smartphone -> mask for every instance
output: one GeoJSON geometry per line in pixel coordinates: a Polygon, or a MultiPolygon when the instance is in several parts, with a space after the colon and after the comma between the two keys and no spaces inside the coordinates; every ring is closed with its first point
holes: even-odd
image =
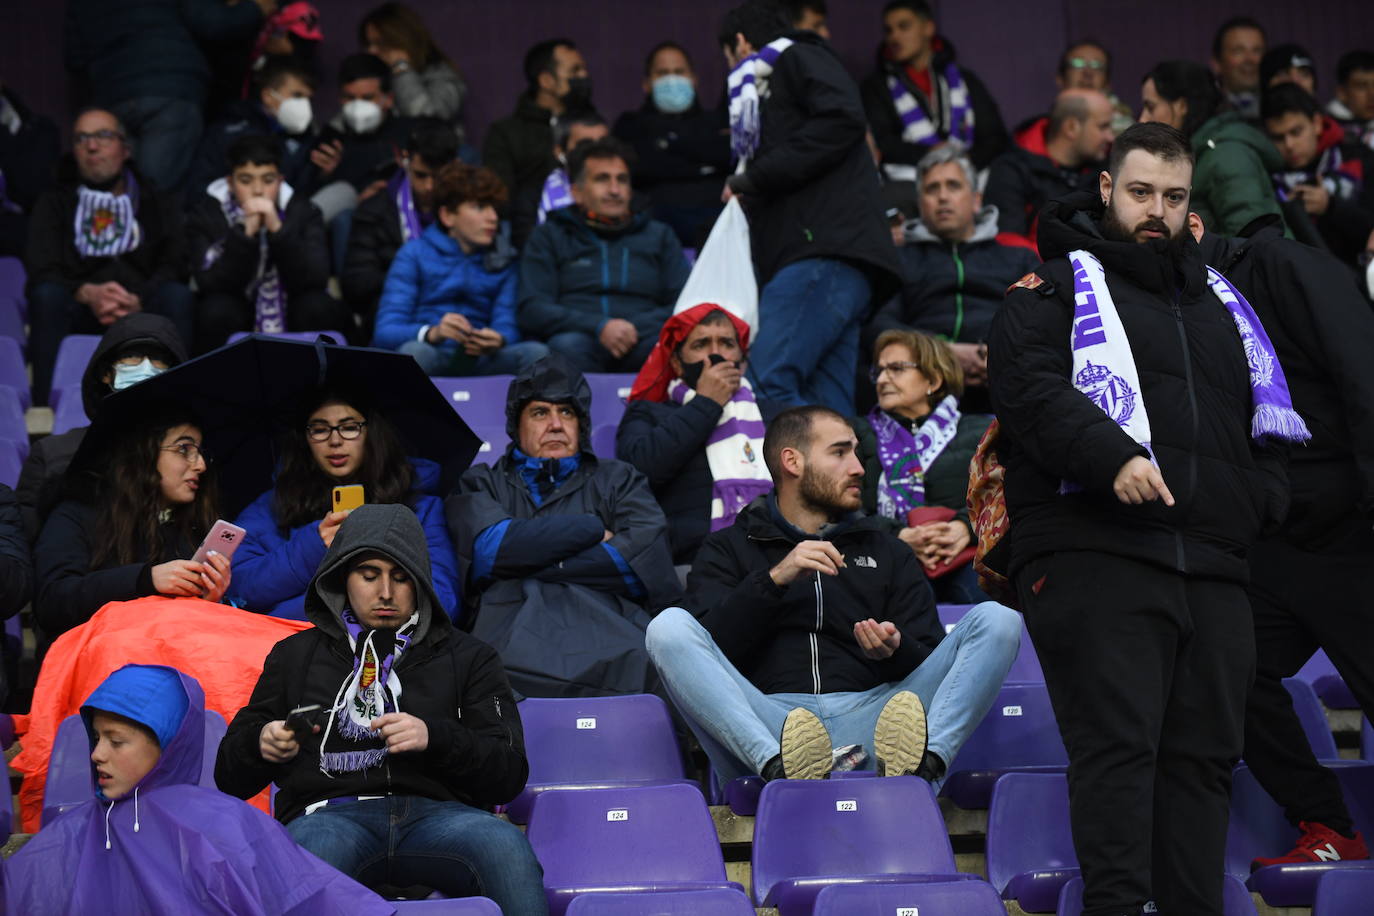
{"type": "Polygon", "coordinates": [[[315,715],[322,709],[319,704],[298,707],[292,710],[285,721],[285,727],[293,731],[299,740],[310,734],[313,728],[315,715]]]}
{"type": "Polygon", "coordinates": [[[333,488],[332,503],[332,511],[338,512],[355,509],[365,503],[365,491],[361,484],[337,486],[333,488]]]}
{"type": "Polygon", "coordinates": [[[244,529],[222,519],[216,521],[195,553],[192,558],[193,562],[202,563],[206,561],[209,551],[213,550],[230,559],[247,533],[244,529]]]}

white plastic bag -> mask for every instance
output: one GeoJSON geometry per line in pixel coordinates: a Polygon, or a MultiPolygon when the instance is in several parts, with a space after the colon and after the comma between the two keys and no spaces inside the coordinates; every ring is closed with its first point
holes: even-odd
{"type": "Polygon", "coordinates": [[[737,198],[732,197],[716,221],[706,242],[701,250],[674,308],[674,315],[703,303],[716,303],[750,325],[750,340],[758,339],[758,290],[752,261],[748,221],[737,198]]]}

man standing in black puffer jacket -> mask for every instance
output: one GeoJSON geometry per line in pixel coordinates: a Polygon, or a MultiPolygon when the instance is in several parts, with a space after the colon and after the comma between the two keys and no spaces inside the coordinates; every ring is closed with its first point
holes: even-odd
{"type": "Polygon", "coordinates": [[[1161,124],[1140,124],[1118,138],[1097,195],[1083,194],[1050,203],[1041,213],[1038,240],[1045,264],[1016,284],[994,322],[989,348],[991,395],[1002,428],[997,450],[1005,467],[1012,579],[1040,660],[1069,758],[1070,819],[1085,883],[1084,916],[1141,913],[1152,899],[1161,913],[1220,914],[1231,768],[1241,754],[1245,701],[1254,674],[1254,641],[1246,589],[1250,545],[1282,520],[1288,497],[1283,452],[1274,440],[1301,441],[1307,434],[1292,407],[1273,348],[1253,312],[1222,276],[1211,275],[1187,226],[1193,158],[1184,136],[1161,124]]]}

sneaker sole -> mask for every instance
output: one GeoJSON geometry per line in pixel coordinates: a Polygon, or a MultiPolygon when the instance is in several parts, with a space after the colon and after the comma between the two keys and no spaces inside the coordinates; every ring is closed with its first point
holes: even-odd
{"type": "Polygon", "coordinates": [[[822,779],[828,776],[832,762],[832,751],[829,734],[821,720],[814,714],[803,708],[795,708],[786,716],[781,735],[781,752],[785,779],[822,779]]]}
{"type": "Polygon", "coordinates": [[[873,740],[879,775],[899,775],[916,772],[926,752],[927,730],[925,710],[918,696],[908,691],[900,691],[885,704],[876,722],[873,740]]]}

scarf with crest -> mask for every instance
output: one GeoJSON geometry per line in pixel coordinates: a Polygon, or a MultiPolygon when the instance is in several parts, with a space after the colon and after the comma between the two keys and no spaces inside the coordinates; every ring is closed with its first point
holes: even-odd
{"type": "Polygon", "coordinates": [[[419,612],[415,613],[396,631],[382,629],[365,630],[351,609],[345,608],[341,615],[353,657],[352,669],[341,684],[329,712],[328,721],[321,734],[319,769],[328,777],[341,772],[353,772],[381,765],[388,753],[385,742],[369,723],[385,713],[398,712],[403,688],[395,667],[419,627],[419,612]]]}

